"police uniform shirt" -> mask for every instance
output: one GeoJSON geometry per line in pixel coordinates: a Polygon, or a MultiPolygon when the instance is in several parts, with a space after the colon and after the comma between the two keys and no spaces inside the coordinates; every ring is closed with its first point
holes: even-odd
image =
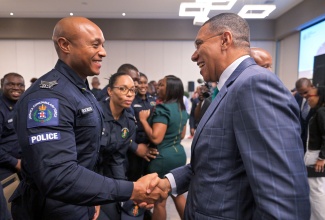
{"type": "Polygon", "coordinates": [[[18,161],[21,157],[21,150],[19,146],[17,135],[14,129],[13,122],[13,114],[15,102],[8,99],[2,95],[0,98],[0,180],[2,180],[16,172],[15,166],[16,166],[18,161]]]}
{"type": "Polygon", "coordinates": [[[147,93],[145,99],[143,99],[138,95],[137,94],[132,104],[132,107],[134,111],[137,123],[137,129],[136,142],[139,143],[148,143],[149,141],[146,136],[142,123],[140,123],[139,114],[140,111],[145,110],[151,110],[151,113],[156,104],[156,100],[154,97],[147,93]]]}
{"type": "Polygon", "coordinates": [[[128,112],[129,111],[124,110],[118,120],[114,120],[109,104],[110,100],[105,101],[101,101],[101,105],[104,112],[105,130],[102,140],[101,147],[101,166],[104,175],[116,179],[126,179],[125,170],[124,166],[128,149],[130,149],[134,141],[136,128],[134,116],[128,112]]]}
{"type": "Polygon", "coordinates": [[[92,171],[98,159],[101,135],[103,127],[102,111],[98,103],[88,87],[88,82],[85,82],[68,66],[59,59],[54,69],[40,78],[23,94],[17,105],[17,112],[14,118],[14,123],[22,150],[22,171],[25,177],[20,185],[22,193],[30,196],[30,203],[34,198],[33,208],[41,210],[44,219],[69,219],[68,214],[73,215],[75,219],[89,219],[87,206],[95,205],[112,201],[125,201],[132,195],[133,183],[122,180],[118,181],[106,178],[92,171]],[[42,199],[44,199],[44,206],[37,207],[42,199]],[[41,195],[46,195],[45,199],[41,197],[41,195]],[[26,184],[31,187],[26,189],[26,184]],[[75,204],[70,205],[64,203],[75,204]]]}

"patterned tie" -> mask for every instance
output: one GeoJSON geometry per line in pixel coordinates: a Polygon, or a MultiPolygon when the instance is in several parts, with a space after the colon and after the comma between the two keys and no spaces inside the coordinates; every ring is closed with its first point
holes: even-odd
{"type": "Polygon", "coordinates": [[[309,106],[307,100],[306,100],[301,111],[301,115],[303,119],[306,119],[309,112],[309,106]]]}

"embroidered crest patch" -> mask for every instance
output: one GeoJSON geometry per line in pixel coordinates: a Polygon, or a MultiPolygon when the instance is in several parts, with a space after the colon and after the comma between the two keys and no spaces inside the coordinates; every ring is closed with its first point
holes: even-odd
{"type": "Polygon", "coordinates": [[[156,106],[156,102],[155,101],[151,101],[150,104],[152,106],[156,106]]]}
{"type": "Polygon", "coordinates": [[[56,126],[59,124],[58,115],[59,115],[58,108],[58,103],[59,103],[58,99],[54,98],[44,98],[46,99],[41,99],[33,100],[29,101],[28,106],[27,128],[37,127],[44,126],[56,126]]]}
{"type": "Polygon", "coordinates": [[[128,128],[122,128],[121,132],[121,136],[123,139],[127,137],[129,132],[128,128]]]}

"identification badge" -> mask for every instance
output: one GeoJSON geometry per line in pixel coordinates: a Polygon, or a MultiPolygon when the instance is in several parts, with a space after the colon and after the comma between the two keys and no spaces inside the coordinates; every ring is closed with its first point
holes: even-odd
{"type": "Polygon", "coordinates": [[[83,115],[89,114],[89,113],[93,112],[93,111],[92,107],[85,107],[87,108],[80,109],[80,113],[83,115]]]}

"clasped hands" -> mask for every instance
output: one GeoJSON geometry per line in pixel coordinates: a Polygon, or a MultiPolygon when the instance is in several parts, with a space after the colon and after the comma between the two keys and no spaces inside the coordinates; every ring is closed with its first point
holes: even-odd
{"type": "Polygon", "coordinates": [[[134,187],[131,198],[130,199],[132,200],[142,208],[150,209],[154,207],[154,203],[162,201],[166,199],[167,199],[168,195],[171,190],[171,186],[168,179],[167,178],[161,179],[160,179],[156,173],[152,173],[142,177],[135,182],[134,183],[134,187]]]}

